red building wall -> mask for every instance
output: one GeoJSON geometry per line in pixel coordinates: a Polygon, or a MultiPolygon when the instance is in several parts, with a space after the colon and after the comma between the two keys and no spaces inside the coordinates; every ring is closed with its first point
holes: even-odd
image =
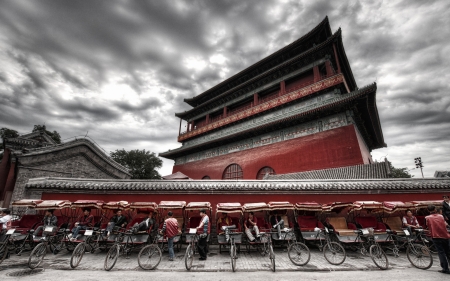
{"type": "Polygon", "coordinates": [[[364,164],[362,152],[366,148],[358,142],[357,134],[353,125],[338,128],[295,139],[285,141],[247,150],[179,165],[173,166],[173,173],[180,172],[194,179],[201,179],[206,175],[213,179],[222,179],[223,172],[227,166],[234,163],[240,165],[243,170],[243,175],[244,179],[256,179],[257,174],[260,169],[266,166],[270,166],[275,170],[276,174],[280,174],[346,166],[364,164]]]}

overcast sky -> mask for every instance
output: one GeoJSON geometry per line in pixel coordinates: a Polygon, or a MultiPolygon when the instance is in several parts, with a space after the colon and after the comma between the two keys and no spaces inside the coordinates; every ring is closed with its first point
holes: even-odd
{"type": "MultiPolygon", "coordinates": [[[[414,157],[422,156],[425,176],[433,176],[435,170],[450,169],[450,95],[449,91],[450,71],[450,1],[367,1],[362,3],[355,1],[242,1],[127,1],[33,1],[11,0],[0,2],[0,127],[7,127],[23,133],[31,132],[33,125],[46,123],[48,129],[58,131],[63,139],[87,134],[108,152],[117,149],[145,149],[158,153],[181,146],[177,141],[179,121],[173,114],[189,109],[183,98],[195,96],[297,39],[309,31],[328,15],[333,33],[341,26],[345,49],[359,88],[376,81],[378,85],[377,104],[387,148],[372,151],[373,158],[380,161],[386,154],[396,167],[414,168],[414,157]]],[[[159,171],[162,175],[171,174],[173,161],[164,159],[164,167],[159,171]]],[[[419,176],[421,171],[411,170],[412,175],[419,176]]]]}

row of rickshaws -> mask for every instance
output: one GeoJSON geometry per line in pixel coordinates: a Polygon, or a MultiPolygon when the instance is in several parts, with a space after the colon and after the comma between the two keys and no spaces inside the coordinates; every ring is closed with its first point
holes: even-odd
{"type": "Polygon", "coordinates": [[[389,264],[386,252],[398,258],[400,250],[406,250],[406,256],[414,267],[425,269],[432,267],[434,251],[425,227],[412,228],[403,228],[402,217],[408,209],[413,210],[421,226],[425,226],[424,218],[427,214],[426,207],[431,204],[440,205],[442,201],[384,202],[371,201],[339,202],[321,204],[314,202],[300,202],[293,204],[289,202],[249,203],[220,203],[216,205],[214,222],[212,215],[212,208],[210,202],[162,201],[158,204],[151,202],[137,202],[129,203],[125,201],[105,202],[98,200],[80,200],[73,202],[62,200],[19,200],[12,203],[15,218],[10,229],[3,233],[0,246],[0,264],[11,252],[20,255],[26,251],[31,251],[27,264],[32,270],[40,265],[48,251],[57,254],[63,250],[71,251],[70,266],[74,269],[80,264],[85,253],[106,252],[104,269],[108,271],[112,269],[121,255],[129,258],[131,251],[139,252],[138,263],[141,268],[149,270],[156,268],[161,260],[162,252],[167,250],[167,237],[160,231],[169,210],[178,221],[179,233],[174,238],[174,247],[180,250],[183,244],[187,244],[184,258],[186,269],[191,269],[196,251],[196,244],[203,229],[197,229],[201,220],[199,210],[206,210],[210,219],[207,237],[208,243],[215,238],[219,246],[219,251],[229,252],[232,270],[237,268],[237,254],[243,245],[248,252],[254,250],[269,258],[269,266],[272,271],[276,271],[274,247],[287,247],[287,255],[292,263],[299,266],[307,265],[311,257],[309,247],[316,246],[322,251],[325,259],[332,265],[339,265],[343,263],[349,250],[370,256],[377,267],[387,269],[389,264]],[[90,209],[94,219],[93,226],[81,231],[77,239],[70,239],[70,234],[76,220],[85,208],[90,209]],[[126,227],[121,228],[107,236],[104,231],[110,219],[118,209],[130,219],[126,227]],[[58,219],[58,226],[44,228],[41,234],[33,232],[41,225],[45,210],[53,210],[58,219]],[[257,239],[250,242],[244,230],[244,223],[250,212],[255,216],[259,233],[255,233],[254,229],[250,230],[257,239]],[[154,213],[156,220],[154,227],[142,232],[132,232],[131,227],[147,218],[150,212],[154,213]],[[224,227],[218,223],[224,212],[229,218],[230,226],[224,227]],[[281,219],[284,227],[276,228],[272,223],[281,219]],[[45,233],[46,239],[41,239],[45,233]]]}

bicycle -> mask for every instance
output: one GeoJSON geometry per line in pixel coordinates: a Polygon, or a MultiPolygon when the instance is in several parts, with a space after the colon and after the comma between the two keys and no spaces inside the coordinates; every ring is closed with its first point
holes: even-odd
{"type": "Polygon", "coordinates": [[[423,244],[423,229],[415,229],[416,235],[415,237],[411,237],[410,238],[411,234],[408,229],[402,229],[407,237],[403,237],[395,234],[390,230],[387,230],[388,235],[388,239],[392,239],[394,242],[394,246],[392,250],[394,254],[398,258],[399,247],[406,247],[406,254],[408,259],[413,266],[419,269],[425,270],[430,268],[433,263],[433,258],[430,250],[427,246],[423,244]],[[404,242],[399,246],[397,245],[399,241],[404,242]]]}
{"type": "Polygon", "coordinates": [[[41,241],[32,251],[29,257],[28,261],[28,265],[30,269],[34,269],[39,266],[42,262],[47,252],[47,246],[49,246],[53,254],[57,255],[56,254],[64,248],[71,252],[75,248],[74,244],[70,241],[67,233],[71,231],[68,229],[61,229],[55,233],[53,231],[54,227],[47,227],[43,230],[47,235],[47,237],[41,239],[41,241]]]}
{"type": "Polygon", "coordinates": [[[161,238],[157,235],[156,235],[152,244],[148,245],[141,249],[141,250],[138,255],[138,263],[141,268],[145,270],[152,270],[156,268],[159,264],[161,261],[162,256],[162,252],[160,248],[158,246],[158,239],[161,238]],[[152,259],[154,258],[158,259],[156,260],[152,259]]]}
{"type": "Polygon", "coordinates": [[[115,242],[114,243],[108,252],[105,258],[104,264],[104,268],[106,271],[110,271],[115,265],[119,256],[124,253],[128,259],[131,251],[131,248],[129,247],[130,241],[130,236],[132,235],[131,231],[120,231],[115,238],[115,242]]]}
{"type": "Polygon", "coordinates": [[[287,231],[286,236],[288,243],[288,256],[291,262],[296,265],[301,266],[305,265],[309,262],[310,258],[310,251],[308,247],[303,243],[297,241],[296,236],[293,229],[289,229],[291,230],[287,231]]]}
{"type": "Polygon", "coordinates": [[[385,270],[389,268],[389,263],[387,257],[385,253],[382,249],[379,243],[375,240],[374,236],[374,232],[373,228],[367,228],[365,229],[359,229],[354,231],[357,233],[357,241],[359,241],[359,249],[361,254],[366,255],[368,252],[372,260],[379,269],[385,270]]]}
{"type": "Polygon", "coordinates": [[[91,247],[91,252],[92,250],[91,241],[93,233],[94,230],[85,230],[84,235],[86,238],[87,236],[86,240],[83,241],[78,244],[73,251],[71,256],[70,263],[71,268],[73,269],[77,267],[81,261],[88,245],[91,247]]]}
{"type": "Polygon", "coordinates": [[[276,270],[275,255],[273,250],[272,237],[272,232],[260,232],[260,236],[261,240],[263,243],[263,255],[269,254],[270,263],[269,266],[272,271],[275,272],[276,270]]]}
{"type": "Polygon", "coordinates": [[[3,237],[3,241],[1,242],[0,243],[0,265],[7,257],[9,258],[11,249],[14,249],[15,246],[14,245],[10,240],[10,236],[14,233],[15,229],[11,229],[7,231],[6,232],[3,237]]]}
{"type": "Polygon", "coordinates": [[[191,236],[191,240],[186,250],[184,260],[185,258],[185,266],[188,271],[192,268],[192,263],[193,263],[196,246],[197,241],[198,243],[199,236],[196,232],[195,234],[191,236]]]}
{"type": "Polygon", "coordinates": [[[340,265],[345,261],[346,257],[346,252],[343,246],[339,243],[332,241],[331,236],[335,234],[333,229],[324,226],[324,230],[319,229],[316,236],[316,240],[319,240],[319,248],[323,253],[325,258],[330,264],[335,265],[340,265]],[[322,240],[326,241],[324,246],[322,240]]]}

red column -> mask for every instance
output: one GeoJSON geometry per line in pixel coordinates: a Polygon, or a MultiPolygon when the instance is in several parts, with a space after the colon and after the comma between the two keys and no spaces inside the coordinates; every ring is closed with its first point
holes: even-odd
{"type": "Polygon", "coordinates": [[[11,163],[9,171],[8,176],[6,183],[5,189],[2,195],[2,200],[4,200],[3,205],[4,209],[5,208],[9,207],[11,198],[6,198],[8,193],[10,192],[12,193],[14,189],[16,178],[15,171],[16,163],[15,159],[11,159],[11,163]]]}
{"type": "Polygon", "coordinates": [[[253,104],[254,106],[258,105],[259,101],[259,97],[258,93],[254,93],[254,100],[253,104]]]}
{"type": "Polygon", "coordinates": [[[279,94],[280,96],[285,94],[286,90],[285,92],[285,81],[281,81],[280,84],[280,94],[279,94]]]}
{"type": "Polygon", "coordinates": [[[333,48],[336,62],[337,66],[337,72],[340,73],[341,73],[341,70],[338,57],[336,47],[334,42],[333,44],[333,48]]]}
{"type": "Polygon", "coordinates": [[[317,65],[313,67],[314,81],[314,83],[319,81],[320,79],[320,74],[318,65],[317,65]]]}
{"type": "Polygon", "coordinates": [[[11,153],[9,149],[5,149],[3,156],[2,162],[0,164],[0,195],[2,195],[4,191],[8,174],[8,173],[10,166],[10,153],[11,153]]]}
{"type": "Polygon", "coordinates": [[[327,75],[327,77],[329,77],[333,75],[334,75],[334,71],[331,65],[331,63],[328,59],[325,63],[327,75]]]}
{"type": "Polygon", "coordinates": [[[227,115],[227,107],[225,106],[223,110],[223,117],[224,119],[227,115]]]}
{"type": "Polygon", "coordinates": [[[209,123],[210,114],[207,114],[206,117],[206,124],[210,124],[209,123]]]}

